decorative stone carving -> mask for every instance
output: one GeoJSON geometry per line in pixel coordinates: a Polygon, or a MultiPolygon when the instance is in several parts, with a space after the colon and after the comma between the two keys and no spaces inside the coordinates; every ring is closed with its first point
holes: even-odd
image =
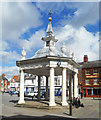
{"type": "Polygon", "coordinates": [[[50,54],[51,55],[55,54],[54,53],[54,45],[50,44],[49,48],[50,54]]]}
{"type": "Polygon", "coordinates": [[[66,47],[64,42],[61,48],[61,51],[63,56],[66,56],[66,47]]]}
{"type": "Polygon", "coordinates": [[[69,51],[69,56],[73,58],[74,54],[72,50],[69,51]]]}
{"type": "Polygon", "coordinates": [[[21,60],[25,60],[26,53],[24,49],[24,46],[23,49],[21,52],[21,60]]]}

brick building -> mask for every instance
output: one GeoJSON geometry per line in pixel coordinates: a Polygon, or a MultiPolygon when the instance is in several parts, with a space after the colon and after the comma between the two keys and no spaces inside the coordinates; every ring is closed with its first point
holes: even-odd
{"type": "Polygon", "coordinates": [[[15,91],[19,91],[20,87],[19,88],[20,84],[20,76],[19,75],[15,75],[11,78],[10,83],[10,90],[15,91]]]}
{"type": "Polygon", "coordinates": [[[78,79],[79,93],[82,92],[84,98],[85,97],[101,97],[101,60],[89,61],[88,62],[88,57],[86,54],[84,57],[84,62],[79,63],[81,67],[80,71],[79,69],[78,79]]]}
{"type": "Polygon", "coordinates": [[[8,80],[5,76],[5,74],[2,74],[0,77],[0,92],[3,91],[4,92],[8,90],[8,86],[9,84],[8,80]]]}

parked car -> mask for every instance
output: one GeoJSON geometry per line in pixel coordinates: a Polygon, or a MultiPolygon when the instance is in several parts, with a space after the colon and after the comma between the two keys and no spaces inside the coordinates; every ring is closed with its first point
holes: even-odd
{"type": "Polygon", "coordinates": [[[7,90],[3,91],[6,93],[9,93],[9,91],[7,90]]]}
{"type": "Polygon", "coordinates": [[[13,94],[18,94],[18,91],[13,91],[13,94]]]}
{"type": "Polygon", "coordinates": [[[18,94],[18,91],[9,91],[9,94],[18,94]]]}
{"type": "Polygon", "coordinates": [[[9,91],[9,93],[12,97],[13,94],[13,91],[9,91]]]}
{"type": "Polygon", "coordinates": [[[33,97],[37,97],[38,93],[39,92],[35,91],[33,92],[24,92],[24,96],[26,97],[29,96],[33,97]]]}

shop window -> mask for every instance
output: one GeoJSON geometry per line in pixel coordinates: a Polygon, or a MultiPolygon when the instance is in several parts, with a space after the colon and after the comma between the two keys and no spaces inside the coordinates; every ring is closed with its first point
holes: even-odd
{"type": "Polygon", "coordinates": [[[93,95],[97,95],[97,89],[94,89],[93,91],[93,95]]]}
{"type": "Polygon", "coordinates": [[[15,82],[15,79],[13,79],[13,82],[15,82]]]}
{"type": "Polygon", "coordinates": [[[98,89],[98,95],[101,95],[101,89],[98,89]]]}
{"type": "Polygon", "coordinates": [[[60,79],[58,79],[58,85],[60,85],[60,79]]]}
{"type": "Polygon", "coordinates": [[[87,89],[87,95],[91,95],[91,89],[87,89]]]}
{"type": "Polygon", "coordinates": [[[89,85],[90,83],[90,79],[86,79],[86,85],[89,85]]]}
{"type": "Polygon", "coordinates": [[[33,85],[34,83],[34,78],[32,81],[33,85]]]}
{"type": "Polygon", "coordinates": [[[98,84],[98,78],[94,78],[94,84],[98,84]]]}
{"type": "Polygon", "coordinates": [[[44,86],[44,80],[41,80],[41,84],[40,82],[41,86],[44,86]]]}
{"type": "Polygon", "coordinates": [[[56,77],[57,78],[53,78],[55,79],[55,83],[53,84],[58,85],[60,85],[60,79],[56,77]]]}
{"type": "Polygon", "coordinates": [[[58,80],[59,79],[55,78],[55,83],[53,84],[58,85],[58,80]]]}
{"type": "Polygon", "coordinates": [[[86,70],[86,74],[90,74],[90,70],[88,70],[90,69],[86,70]]]}
{"type": "Polygon", "coordinates": [[[94,69],[94,74],[97,74],[98,73],[98,69],[94,69]]]}

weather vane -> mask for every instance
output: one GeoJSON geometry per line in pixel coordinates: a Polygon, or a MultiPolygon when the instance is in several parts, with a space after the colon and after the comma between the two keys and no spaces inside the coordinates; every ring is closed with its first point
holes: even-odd
{"type": "Polygon", "coordinates": [[[49,12],[47,15],[49,15],[51,17],[53,13],[52,11],[51,13],[51,8],[49,12]]]}

